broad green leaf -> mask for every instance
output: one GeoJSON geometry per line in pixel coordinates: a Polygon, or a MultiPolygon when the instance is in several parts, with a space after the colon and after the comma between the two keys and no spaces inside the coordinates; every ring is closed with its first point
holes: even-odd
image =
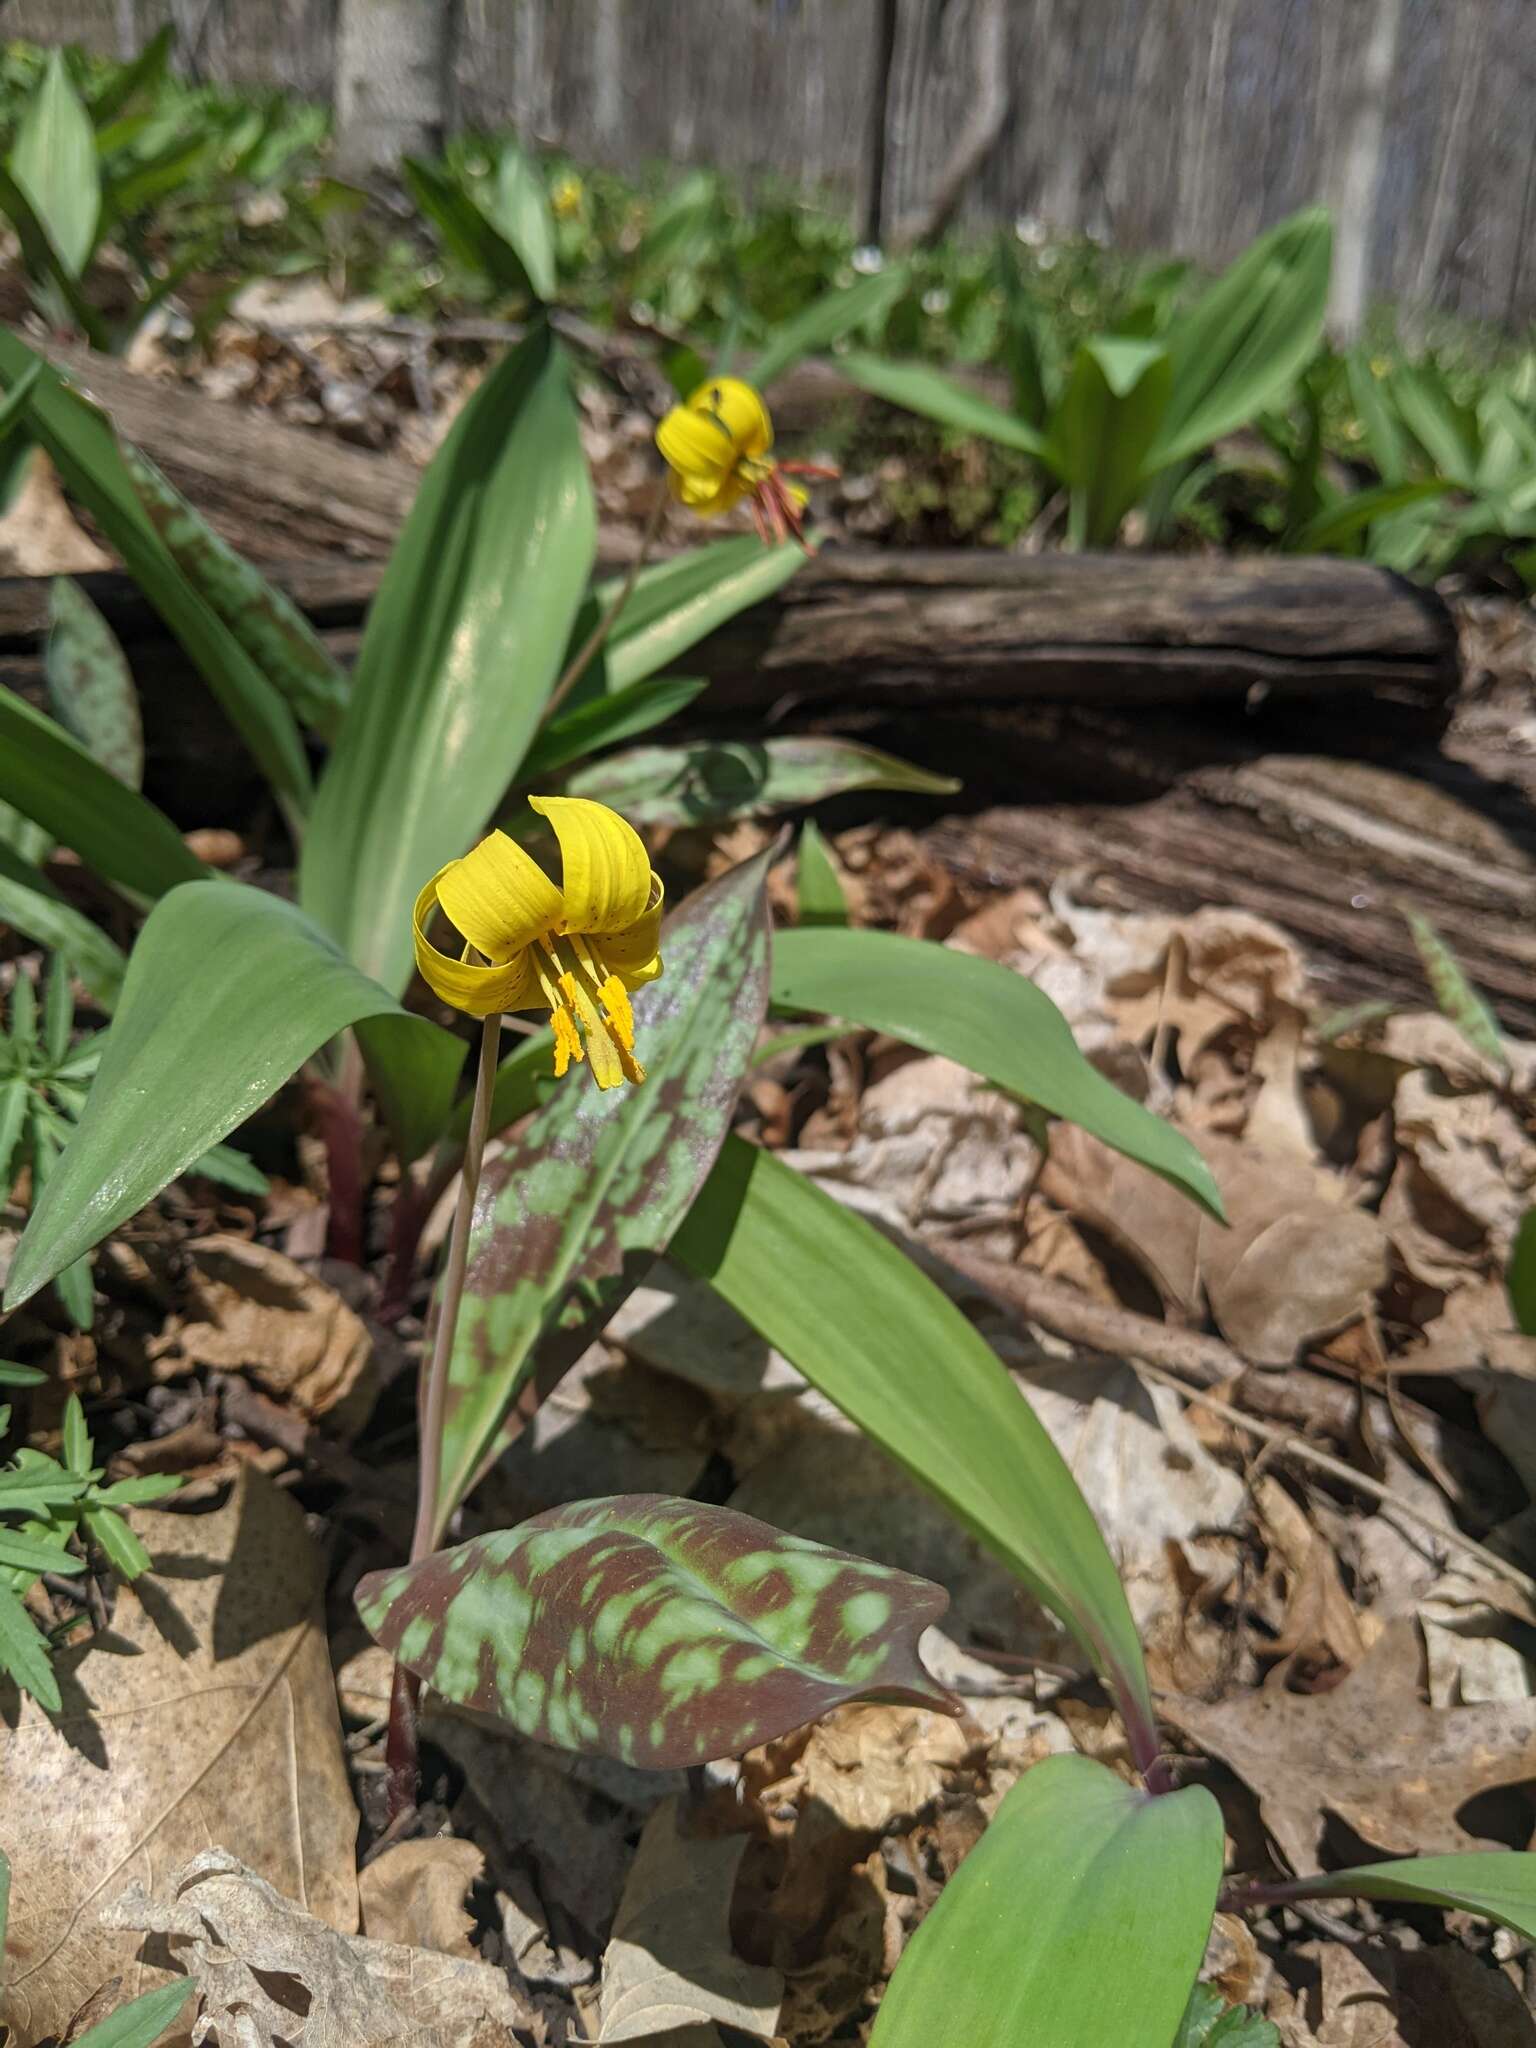
{"type": "Polygon", "coordinates": [[[577,771],[566,783],[568,793],[599,800],[617,810],[637,826],[694,824],[809,804],[851,790],[886,789],[934,795],[952,794],[961,786],[952,778],[934,774],[861,743],[833,738],[805,737],[658,745],[625,750],[577,771]]]}
{"type": "Polygon", "coordinates": [[[67,902],[43,873],[0,843],[0,921],[51,951],[67,954],[92,995],[108,1012],[115,1004],[126,968],[126,957],[118,946],[85,915],[67,902]]]}
{"type": "Polygon", "coordinates": [[[49,1375],[40,1368],[28,1366],[16,1361],[0,1360],[0,1386],[19,1387],[33,1387],[47,1383],[49,1375]]]}
{"type": "MultiPolygon", "coordinates": [[[[742,610],[775,594],[806,560],[803,552],[791,541],[770,547],[748,534],[694,549],[642,570],[601,651],[571,693],[571,708],[601,693],[619,693],[656,673],[742,610]]],[[[622,577],[597,585],[583,606],[570,632],[572,654],[583,645],[622,587],[622,577]]]]}
{"type": "Polygon", "coordinates": [[[1229,2007],[1224,1999],[1208,1985],[1196,1984],[1172,2048],[1282,2048],[1280,2032],[1272,2023],[1245,2007],[1229,2007]]]}
{"type": "Polygon", "coordinates": [[[500,152],[489,215],[518,256],[533,294],[543,302],[555,297],[557,283],[554,225],[543,180],[515,144],[505,143],[500,152]]]}
{"type": "Polygon", "coordinates": [[[654,1769],[683,1768],[742,1753],[854,1699],[878,1697],[952,1711],[951,1697],[926,1673],[917,1654],[917,1637],[949,1606],[946,1592],[927,1581],[787,1533],[729,1509],[651,1493],[576,1502],[405,1566],[364,1576],[355,1595],[358,1612],[374,1637],[445,1699],[509,1721],[520,1733],[559,1747],[654,1769]]]}
{"type": "Polygon", "coordinates": [[[1368,351],[1356,347],[1345,359],[1346,375],[1351,400],[1363,431],[1365,447],[1380,474],[1383,484],[1390,485],[1405,481],[1408,465],[1402,430],[1394,411],[1385,384],[1375,375],[1368,351]]]}
{"type": "Polygon", "coordinates": [[[1495,1016],[1478,991],[1472,986],[1455,955],[1427,918],[1406,905],[1402,911],[1438,1007],[1472,1048],[1502,1071],[1508,1071],[1509,1061],[1495,1016]]]}
{"type": "Polygon", "coordinates": [[[1392,373],[1389,387],[1399,415],[1441,475],[1464,488],[1474,488],[1480,461],[1480,438],[1475,414],[1454,399],[1439,372],[1431,364],[1401,365],[1392,373]]]}
{"type": "Polygon", "coordinates": [[[1046,2048],[1170,2048],[1208,1941],[1221,1877],[1224,1841],[1220,1808],[1200,1785],[1155,1798],[1130,1787],[1102,1765],[1080,1756],[1056,1755],[1034,1766],[1011,1788],[978,1844],[951,1879],[904,1952],[879,2009],[870,2048],[976,2048],[979,2043],[1037,2043],[1046,2048]]]}
{"type": "Polygon", "coordinates": [[[1326,209],[1316,208],[1297,213],[1262,235],[1192,307],[1173,322],[1165,336],[1173,367],[1173,385],[1162,429],[1148,458],[1147,468],[1163,467],[1195,454],[1241,426],[1283,395],[1314,353],[1323,330],[1331,274],[1332,228],[1326,209]]]}
{"type": "Polygon", "coordinates": [[[0,1527],[0,1568],[28,1572],[56,1572],[68,1575],[85,1571],[85,1560],[62,1549],[62,1544],[23,1535],[8,1528],[0,1527]]]}
{"type": "Polygon", "coordinates": [[[838,368],[861,388],[890,403],[931,418],[967,434],[976,434],[1037,458],[1046,455],[1047,438],[1018,415],[1011,413],[925,364],[892,361],[852,350],[838,358],[838,368]]]}
{"type": "Polygon", "coordinates": [[[762,856],[690,896],[663,928],[664,975],[634,995],[636,1054],[648,1072],[644,1085],[597,1093],[583,1071],[571,1071],[519,1139],[486,1170],[477,1202],[466,1283],[450,1370],[450,1402],[442,1452],[441,1513],[445,1522],[490,1455],[540,1346],[542,1366],[550,1371],[552,1352],[571,1363],[593,1327],[610,1316],[687,1213],[712,1166],[729,1123],[766,1008],[769,942],[762,856]]]}
{"type": "Polygon", "coordinates": [[[121,2007],[75,2040],[72,2048],[152,2048],[197,1988],[194,1978],[183,1977],[144,1994],[121,2007]]]}
{"type": "Polygon", "coordinates": [[[276,686],[300,721],[326,741],[335,740],[348,693],[348,680],[300,609],[223,540],[151,461],[135,448],[124,446],[123,457],[145,513],[177,566],[265,677],[276,686]]]}
{"type": "Polygon", "coordinates": [[[574,761],[660,724],[687,706],[708,686],[704,678],[662,678],[633,685],[610,696],[593,697],[542,728],[517,771],[522,784],[536,790],[546,776],[574,761]]]}
{"type": "MultiPolygon", "coordinates": [[[[211,689],[281,800],[298,816],[307,808],[310,791],[309,765],[296,724],[279,694],[180,570],[146,514],[110,419],[45,364],[32,394],[29,428],[51,457],[68,492],[84,504],[211,689]]],[[[40,359],[13,334],[0,328],[0,374],[9,389],[40,359]]]]}
{"type": "Polygon", "coordinates": [[[593,501],[563,354],[542,322],[485,379],[461,413],[426,474],[370,613],[342,726],[316,799],[300,865],[300,901],[360,966],[392,989],[404,988],[412,967],[411,906],[424,881],[472,841],[498,805],[532,736],[559,666],[590,566],[595,532],[593,501]]]}
{"type": "Polygon", "coordinates": [[[1162,346],[1141,341],[1100,338],[1086,343],[1078,350],[1067,384],[1051,420],[1049,460],[1071,493],[1069,528],[1073,546],[1101,547],[1111,545],[1142,484],[1144,461],[1164,421],[1172,387],[1170,356],[1162,346]]]}
{"type": "Polygon", "coordinates": [[[176,29],[168,22],[153,35],[134,59],[118,68],[91,98],[89,108],[93,124],[99,131],[118,117],[140,92],[150,92],[161,84],[166,76],[175,49],[176,29]]]}
{"type": "Polygon", "coordinates": [[[50,1713],[60,1712],[61,1699],[46,1643],[17,1594],[10,1585],[0,1579],[0,1669],[10,1674],[21,1688],[35,1698],[50,1713]]]}
{"type": "Polygon", "coordinates": [[[732,1135],[670,1250],[671,1259],[704,1279],[862,1430],[879,1443],[1057,1613],[1086,1649],[1146,1739],[1153,1716],[1140,1645],[1120,1579],[1095,1519],[1055,1445],[991,1348],[934,1282],[876,1229],[773,1156],[732,1135]]]}
{"type": "Polygon", "coordinates": [[[260,1197],[269,1192],[270,1184],[265,1174],[244,1154],[232,1147],[220,1144],[209,1148],[194,1161],[188,1171],[239,1192],[260,1197]]]}
{"type": "Polygon", "coordinates": [[[998,963],[923,941],[875,931],[794,931],[778,933],[774,948],[772,998],[775,1007],[840,1017],[961,1063],[1007,1091],[1079,1126],[1160,1176],[1224,1221],[1219,1191],[1206,1163],[1186,1137],[1115,1087],[1080,1051],[1061,1012],[1032,981],[998,963]]]}
{"type": "Polygon", "coordinates": [[[0,797],[38,823],[109,881],[151,897],[206,873],[169,819],[144,798],[116,778],[61,726],[6,689],[0,689],[0,797]]]}
{"type": "Polygon", "coordinates": [[[797,857],[797,924],[800,928],[829,926],[844,927],[848,924],[848,908],[844,890],[822,835],[813,821],[808,820],[801,831],[797,857]]]}
{"type": "Polygon", "coordinates": [[[405,1013],[394,998],[360,972],[295,907],[263,892],[224,880],[206,880],[174,890],[152,911],[131,956],[124,990],[79,1127],[32,1212],[9,1274],[9,1302],[15,1307],[117,1227],[263,1104],[307,1058],[348,1025],[355,1025],[374,1074],[396,1079],[390,1113],[402,1123],[399,1142],[407,1157],[434,1140],[446,1121],[462,1061],[462,1044],[430,1021],[405,1013]]]}
{"type": "Polygon", "coordinates": [[[108,623],[77,582],[67,577],[54,577],[50,593],[50,624],[45,660],[49,698],[58,719],[105,768],[135,791],[142,786],[144,749],[139,702],[127,661],[108,623]]]}
{"type": "Polygon", "coordinates": [[[1287,548],[1296,553],[1334,552],[1345,542],[1355,539],[1376,521],[1415,505],[1442,498],[1452,486],[1441,480],[1428,480],[1381,485],[1352,493],[1324,507],[1286,542],[1287,548]]]}
{"type": "Polygon", "coordinates": [[[76,1477],[84,1477],[90,1473],[92,1466],[92,1444],[79,1396],[72,1394],[66,1402],[62,1419],[61,1444],[66,1469],[76,1477]]]}
{"type": "Polygon", "coordinates": [[[1336,1871],[1285,1883],[1286,1897],[1357,1897],[1407,1901],[1474,1913],[1508,1927],[1528,1940],[1536,1940],[1536,1853],[1512,1851],[1489,1851],[1409,1858],[1336,1871]]]}
{"type": "Polygon", "coordinates": [[[98,1545],[119,1578],[132,1581],[151,1569],[152,1559],[141,1541],[121,1515],[106,1507],[87,1507],[84,1511],[85,1528],[98,1545]]]}
{"type": "Polygon", "coordinates": [[[824,350],[859,328],[878,321],[905,289],[908,281],[904,265],[894,264],[847,286],[824,293],[793,316],[772,326],[757,356],[751,373],[754,384],[764,388],[808,355],[824,350]]]}
{"type": "Polygon", "coordinates": [[[102,195],[91,119],[71,83],[61,48],[51,50],[44,74],[22,114],[10,155],[10,170],[48,234],[54,250],[73,276],[79,278],[93,250],[102,195]]]}
{"type": "Polygon", "coordinates": [[[54,245],[48,229],[6,161],[0,163],[0,209],[16,233],[25,268],[38,285],[37,295],[51,324],[67,316],[95,349],[110,350],[113,338],[107,324],[97,312],[80,280],[54,245]],[[57,311],[50,303],[50,299],[57,299],[57,311]]]}
{"type": "Polygon", "coordinates": [[[1517,1328],[1526,1336],[1536,1336],[1536,1206],[1525,1209],[1517,1228],[1506,1273],[1506,1289],[1517,1328]]]}
{"type": "Polygon", "coordinates": [[[541,296],[519,251],[469,192],[439,167],[421,159],[406,157],[401,162],[401,176],[413,198],[437,229],[448,252],[465,267],[485,277],[501,291],[536,300],[541,296]]]}

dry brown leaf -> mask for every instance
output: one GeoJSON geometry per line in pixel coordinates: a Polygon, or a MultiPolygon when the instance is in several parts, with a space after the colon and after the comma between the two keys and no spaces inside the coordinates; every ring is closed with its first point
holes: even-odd
{"type": "Polygon", "coordinates": [[[1263,1365],[1290,1365],[1302,1345],[1339,1329],[1363,1313],[1387,1278],[1387,1239],[1378,1218],[1348,1205],[1338,1182],[1311,1162],[1294,1155],[1263,1153],[1235,1142],[1207,1140],[1203,1148],[1219,1183],[1229,1218],[1225,1228],[1202,1216],[1200,1234],[1201,1265],[1212,1313],[1224,1335],[1244,1357],[1263,1365]]]}
{"type": "Polygon", "coordinates": [[[1217,1034],[1237,1024],[1260,1038],[1272,1031],[1283,1014],[1306,1009],[1305,972],[1295,943],[1273,923],[1245,912],[1211,905],[1167,926],[1166,920],[1147,918],[1147,938],[1162,941],[1148,958],[1111,976],[1108,985],[1115,1014],[1126,1036],[1134,1042],[1151,1040],[1160,1029],[1179,1033],[1181,1059],[1186,1068],[1217,1034]]]}
{"type": "Polygon", "coordinates": [[[1146,1271],[1165,1303],[1188,1318],[1200,1308],[1200,1212],[1193,1202],[1179,1198],[1163,1181],[1074,1125],[1062,1123],[1052,1129],[1048,1160],[1041,1175],[1041,1190],[1063,1209],[1099,1230],[1146,1271]]]}
{"type": "Polygon", "coordinates": [[[1294,1997],[1281,1989],[1270,1999],[1269,2014],[1279,2027],[1286,2048],[1534,2048],[1536,2027],[1519,1991],[1499,1970],[1452,1944],[1412,1952],[1373,1941],[1352,1945],[1311,1941],[1290,1952],[1309,1980],[1294,1997]]]}
{"type": "Polygon", "coordinates": [[[221,1234],[200,1239],[187,1246],[187,1313],[167,1321],[163,1352],[178,1373],[193,1365],[246,1374],[273,1398],[292,1404],[308,1417],[330,1416],[330,1428],[345,1433],[362,1425],[378,1390],[374,1342],[364,1322],[336,1291],[317,1276],[268,1246],[221,1234]]]}
{"type": "Polygon", "coordinates": [[[731,1899],[747,1836],[703,1838],[684,1835],[679,1828],[679,1802],[669,1799],[647,1821],[603,1961],[599,2041],[604,2044],[653,2038],[675,2029],[697,2029],[698,2048],[722,2042],[721,2026],[764,2038],[776,2033],[784,1986],[778,1972],[743,1962],[732,1948],[729,1927],[731,1899]]]}
{"type": "Polygon", "coordinates": [[[33,448],[18,495],[0,517],[0,573],[10,576],[74,575],[112,568],[112,560],[86,533],[71,513],[52,463],[41,448],[33,448]]]}
{"type": "Polygon", "coordinates": [[[334,1686],[321,1616],[319,1559],[298,1507],[257,1473],[237,1479],[226,1507],[206,1515],[136,1511],[134,1524],[157,1564],[153,1575],[120,1590],[111,1631],[57,1661],[64,1711],[51,1719],[30,1699],[22,1699],[11,1727],[0,1727],[0,1769],[6,1789],[4,1844],[13,1873],[4,2012],[23,2040],[62,2031],[69,2017],[108,1977],[122,1972],[125,1999],[164,1981],[161,1969],[135,1960],[136,1942],[98,1927],[97,1913],[131,1884],[151,1887],[165,1870],[220,1842],[343,1933],[357,1927],[356,1814],[342,1757],[334,1686]]]}
{"type": "Polygon", "coordinates": [[[465,1901],[470,1887],[484,1875],[484,1855],[474,1843],[448,1835],[399,1843],[367,1865],[358,1876],[362,1931],[372,1940],[399,1943],[461,1957],[472,1955],[469,1937],[474,1923],[465,1901]]]}
{"type": "Polygon", "coordinates": [[[794,1762],[790,1777],[763,1791],[764,1803],[771,1807],[815,1799],[849,1830],[882,1833],[914,1818],[939,1798],[975,1745],[975,1735],[960,1722],[908,1706],[858,1704],[838,1709],[815,1724],[794,1762]]]}
{"type": "Polygon", "coordinates": [[[1258,1796],[1264,1823],[1292,1869],[1302,1875],[1316,1871],[1327,1815],[1335,1816],[1373,1849],[1389,1855],[1446,1853],[1508,1844],[1487,1842],[1461,1827],[1457,1812],[1476,1795],[1536,1778],[1536,1700],[1433,1710],[1420,1699],[1421,1659],[1416,1629],[1404,1620],[1390,1625],[1364,1661],[1332,1691],[1309,1695],[1267,1690],[1235,1696],[1216,1705],[1170,1696],[1161,1703],[1164,1717],[1207,1752],[1231,1767],[1258,1796]]]}
{"type": "Polygon", "coordinates": [[[1266,1648],[1281,1660],[1268,1682],[1280,1682],[1293,1665],[1353,1668],[1363,1660],[1367,1647],[1332,1549],[1283,1486],[1272,1475],[1264,1475],[1253,1490],[1265,1536],[1288,1568],[1289,1580],[1285,1612],[1275,1639],[1266,1648]]]}
{"type": "Polygon", "coordinates": [[[304,2048],[486,2048],[516,2048],[515,2025],[521,2016],[503,1973],[476,1959],[463,1959],[414,1946],[344,1935],[304,1911],[222,1849],[210,1849],[189,1861],[152,1895],[136,1885],[109,1908],[112,1926],[163,1938],[171,1954],[198,1983],[202,2006],[198,2039],[217,2039],[223,2048],[281,2048],[301,2039],[304,2048]]]}

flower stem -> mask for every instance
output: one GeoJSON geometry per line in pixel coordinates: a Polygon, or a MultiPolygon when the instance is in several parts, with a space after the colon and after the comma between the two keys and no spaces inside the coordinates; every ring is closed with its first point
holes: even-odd
{"type": "MultiPolygon", "coordinates": [[[[441,1468],[449,1369],[467,1269],[471,1226],[492,1109],[502,1020],[497,1012],[484,1018],[475,1090],[430,1359],[426,1367],[419,1398],[419,1468],[416,1516],[410,1553],[412,1563],[429,1554],[441,1537],[441,1468]]],[[[389,1817],[392,1823],[415,1800],[418,1781],[417,1720],[420,1680],[397,1664],[393,1677],[386,1752],[389,1817]]]]}
{"type": "Polygon", "coordinates": [[[501,1014],[495,1013],[484,1019],[474,1097],[466,1142],[460,1189],[452,1226],[433,1343],[420,1399],[418,1505],[410,1555],[412,1563],[429,1553],[439,1540],[441,1450],[446,1411],[448,1374],[468,1259],[469,1236],[492,1108],[500,1038],[501,1014]]]}
{"type": "Polygon", "coordinates": [[[588,637],[572,658],[557,681],[546,704],[541,723],[548,722],[604,646],[620,614],[632,595],[642,569],[659,530],[667,502],[665,491],[659,489],[638,548],[617,594],[588,637]]]}

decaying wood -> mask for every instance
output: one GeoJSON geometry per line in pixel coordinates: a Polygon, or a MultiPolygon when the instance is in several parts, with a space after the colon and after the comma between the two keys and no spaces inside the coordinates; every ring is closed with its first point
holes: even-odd
{"type": "MultiPolygon", "coordinates": [[[[1122,555],[1072,557],[827,549],[772,599],[735,618],[688,654],[689,671],[710,679],[712,713],[761,712],[797,699],[817,712],[848,707],[1007,705],[1036,701],[1161,704],[1215,696],[1365,692],[1382,700],[1382,714],[1436,719],[1454,691],[1458,667],[1453,622],[1439,599],[1363,562],[1325,559],[1238,560],[1122,555]]],[[[357,624],[378,581],[378,563],[273,565],[268,573],[332,631],[357,624]]],[[[39,627],[44,594],[24,581],[0,582],[0,648],[14,653],[39,627]]],[[[91,596],[126,637],[141,637],[146,622],[141,603],[122,578],[85,578],[91,596]]]]}
{"type": "MultiPolygon", "coordinates": [[[[1215,902],[1270,917],[1301,942],[1323,999],[1341,1003],[1381,999],[1422,1008],[1431,998],[1400,906],[1409,903],[1432,918],[1510,1030],[1536,1036],[1536,815],[1520,762],[1466,749],[1456,736],[1385,763],[1261,752],[1262,741],[1195,728],[1174,716],[1139,721],[1107,714],[1062,720],[1034,734],[1041,756],[1022,794],[1034,800],[939,824],[928,836],[933,853],[958,876],[990,886],[1051,885],[1066,876],[1077,899],[1098,906],[1185,911],[1215,902]],[[1089,780],[1088,762],[1097,762],[1097,788],[1089,780]]],[[[1007,736],[1017,758],[1028,751],[1028,721],[1007,736]]]]}

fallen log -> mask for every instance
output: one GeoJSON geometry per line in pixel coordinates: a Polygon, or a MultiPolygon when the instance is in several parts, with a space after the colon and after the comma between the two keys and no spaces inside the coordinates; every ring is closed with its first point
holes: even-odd
{"type": "MultiPolygon", "coordinates": [[[[1362,695],[1373,700],[1371,716],[1404,719],[1418,733],[1443,717],[1459,678],[1454,622],[1439,598],[1371,565],[1345,559],[1015,555],[827,548],[772,599],[740,615],[686,654],[687,671],[710,679],[710,712],[757,713],[796,702],[821,712],[850,707],[1013,705],[1027,702],[1169,704],[1211,697],[1362,695]]],[[[379,562],[334,560],[270,565],[267,571],[346,653],[382,573],[379,562]]],[[[0,655],[24,655],[43,625],[47,592],[36,579],[0,579],[0,655]]],[[[81,580],[126,645],[164,637],[130,580],[104,572],[81,580]]]]}

